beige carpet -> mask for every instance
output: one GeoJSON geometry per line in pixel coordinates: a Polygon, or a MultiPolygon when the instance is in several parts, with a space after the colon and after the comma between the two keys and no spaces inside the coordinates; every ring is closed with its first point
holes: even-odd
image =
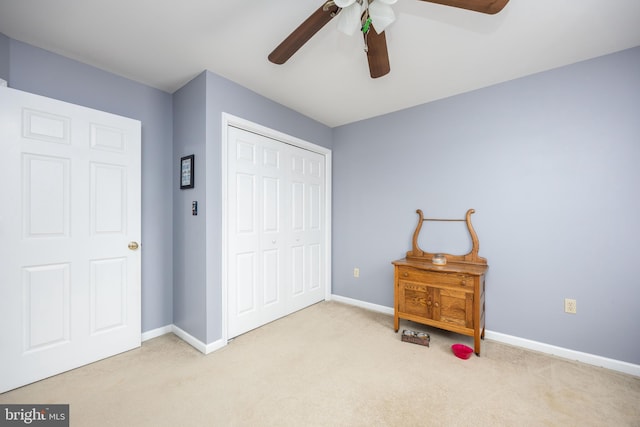
{"type": "Polygon", "coordinates": [[[70,403],[71,426],[477,426],[640,426],[640,378],[512,347],[487,340],[483,343],[482,356],[461,361],[451,354],[450,345],[456,342],[471,344],[471,338],[403,322],[400,327],[427,331],[431,336],[431,347],[402,342],[392,329],[393,317],[334,302],[323,302],[239,337],[223,349],[205,356],[171,334],[148,341],[139,349],[0,395],[0,403],[70,403]]]}

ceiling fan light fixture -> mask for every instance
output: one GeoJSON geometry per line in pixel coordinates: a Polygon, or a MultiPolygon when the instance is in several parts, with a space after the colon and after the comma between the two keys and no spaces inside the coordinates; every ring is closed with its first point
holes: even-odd
{"type": "Polygon", "coordinates": [[[337,26],[338,30],[350,36],[359,31],[362,25],[361,21],[361,17],[366,7],[362,3],[355,0],[338,0],[334,3],[342,9],[337,18],[337,26]]]}
{"type": "Polygon", "coordinates": [[[391,6],[398,0],[334,0],[334,4],[342,10],[337,17],[337,26],[338,30],[350,36],[361,30],[367,17],[370,17],[373,25],[377,33],[383,32],[391,23],[395,21],[395,15],[391,6]]]}
{"type": "Polygon", "coordinates": [[[359,1],[355,0],[333,0],[333,3],[337,6],[341,8],[345,8],[350,6],[355,3],[362,4],[362,0],[359,1]]]}
{"type": "Polygon", "coordinates": [[[389,25],[395,21],[395,15],[390,5],[396,2],[398,0],[375,0],[369,5],[368,9],[374,28],[378,34],[382,33],[389,25]]]}

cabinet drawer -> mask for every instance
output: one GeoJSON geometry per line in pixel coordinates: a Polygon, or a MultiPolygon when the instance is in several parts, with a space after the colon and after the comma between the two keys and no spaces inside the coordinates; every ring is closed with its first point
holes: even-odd
{"type": "Polygon", "coordinates": [[[434,285],[444,284],[445,285],[454,285],[464,287],[472,288],[474,283],[474,276],[459,273],[439,272],[427,271],[409,267],[399,267],[398,269],[399,279],[405,281],[411,281],[434,285]]]}

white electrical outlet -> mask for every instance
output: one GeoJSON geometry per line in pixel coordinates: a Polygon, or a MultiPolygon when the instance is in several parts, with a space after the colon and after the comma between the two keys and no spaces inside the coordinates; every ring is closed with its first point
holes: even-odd
{"type": "Polygon", "coordinates": [[[577,310],[576,301],[575,299],[571,299],[565,298],[564,302],[565,312],[568,313],[572,314],[576,314],[577,310]]]}
{"type": "Polygon", "coordinates": [[[353,271],[353,276],[356,278],[358,278],[360,274],[360,272],[359,268],[355,267],[353,271]]]}

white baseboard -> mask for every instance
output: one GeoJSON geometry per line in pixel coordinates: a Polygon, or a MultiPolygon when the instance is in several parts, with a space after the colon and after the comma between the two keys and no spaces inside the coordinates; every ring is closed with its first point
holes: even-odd
{"type": "Polygon", "coordinates": [[[142,334],[141,338],[143,342],[172,332],[172,325],[166,325],[166,326],[158,328],[142,333],[142,334]]]}
{"type": "Polygon", "coordinates": [[[208,354],[221,348],[227,345],[225,341],[221,339],[209,344],[205,344],[180,328],[172,324],[142,333],[142,342],[170,333],[174,334],[204,354],[208,354]]]}
{"type": "Polygon", "coordinates": [[[370,303],[333,294],[331,296],[331,300],[367,309],[374,311],[392,315],[394,314],[393,308],[375,304],[370,303]]]}
{"type": "Polygon", "coordinates": [[[220,349],[226,346],[227,342],[222,339],[218,340],[206,345],[204,354],[208,354],[215,351],[220,349]]]}
{"type": "MultiPolygon", "coordinates": [[[[638,365],[626,362],[555,346],[526,339],[487,330],[485,332],[485,338],[495,341],[543,353],[552,355],[566,359],[578,361],[587,364],[605,368],[639,377],[640,377],[640,365],[638,365]]],[[[332,295],[330,299],[343,303],[356,306],[374,311],[392,315],[394,314],[393,308],[369,303],[337,295],[332,295]]]]}
{"type": "Polygon", "coordinates": [[[485,333],[485,338],[499,342],[535,351],[552,355],[566,359],[577,361],[591,365],[605,368],[639,377],[640,377],[640,365],[630,363],[591,354],[564,348],[526,339],[486,330],[485,333]]]}
{"type": "Polygon", "coordinates": [[[188,333],[183,330],[175,325],[171,325],[172,327],[172,332],[181,339],[189,344],[196,349],[204,354],[207,354],[207,346],[202,342],[188,333]]]}

